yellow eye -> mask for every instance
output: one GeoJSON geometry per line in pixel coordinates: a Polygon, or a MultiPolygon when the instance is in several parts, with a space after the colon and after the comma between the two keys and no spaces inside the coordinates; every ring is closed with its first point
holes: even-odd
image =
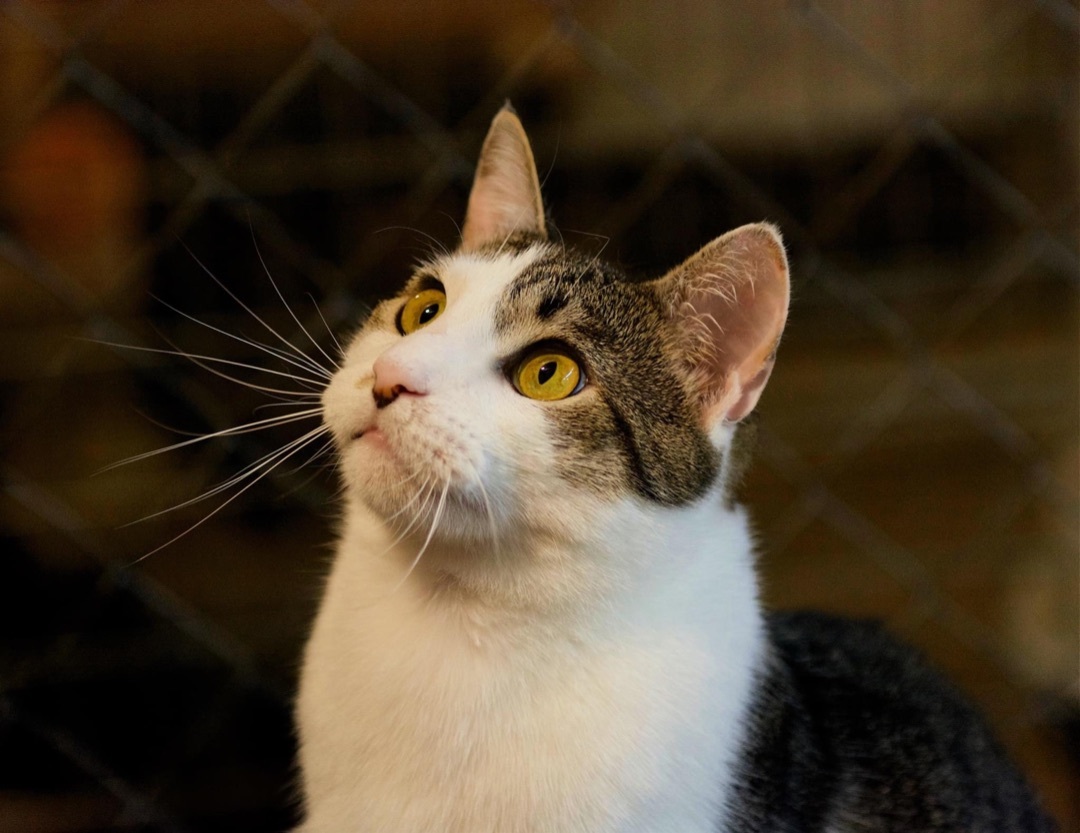
{"type": "Polygon", "coordinates": [[[521,394],[532,399],[550,401],[563,399],[577,392],[580,388],[582,380],[581,371],[577,363],[567,355],[552,351],[541,351],[527,356],[516,369],[513,378],[514,385],[521,394]]]}
{"type": "Polygon", "coordinates": [[[397,327],[403,335],[407,335],[426,325],[439,316],[446,306],[446,295],[442,290],[431,288],[419,292],[405,302],[398,315],[397,327]]]}

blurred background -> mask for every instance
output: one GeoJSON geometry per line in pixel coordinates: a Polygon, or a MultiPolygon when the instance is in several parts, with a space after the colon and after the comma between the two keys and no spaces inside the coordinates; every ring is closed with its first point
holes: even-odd
{"type": "MultiPolygon", "coordinates": [[[[921,648],[979,704],[1068,832],[1080,830],[1078,555],[1078,343],[1078,56],[1080,13],[1070,0],[909,0],[905,3],[593,0],[579,2],[207,0],[5,1],[0,14],[0,831],[281,831],[295,821],[290,703],[301,648],[333,541],[336,484],[331,466],[309,446],[250,488],[243,481],[203,501],[128,525],[199,496],[318,423],[311,420],[204,442],[102,472],[109,463],[227,427],[291,413],[290,406],[182,358],[91,342],[187,352],[285,372],[296,369],[232,335],[283,348],[252,314],[322,361],[298,322],[327,350],[362,318],[366,303],[394,290],[433,244],[454,245],[478,148],[491,117],[509,97],[530,131],[553,219],[567,242],[616,260],[638,275],[658,275],[731,226],[766,218],[782,226],[792,257],[795,300],[779,363],[762,403],[762,442],[744,492],[760,533],[764,596],[769,604],[876,617],[921,648]]],[[[293,388],[300,382],[220,363],[213,369],[265,387],[293,388]]]]}

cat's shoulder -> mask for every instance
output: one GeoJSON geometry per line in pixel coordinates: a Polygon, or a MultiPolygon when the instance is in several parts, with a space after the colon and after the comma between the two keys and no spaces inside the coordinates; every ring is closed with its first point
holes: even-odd
{"type": "Polygon", "coordinates": [[[766,618],[773,663],[769,671],[773,691],[797,702],[838,749],[852,748],[871,749],[882,760],[934,763],[976,757],[980,766],[993,767],[1006,758],[983,720],[958,689],[930,664],[920,651],[896,638],[877,620],[852,619],[812,612],[772,613],[766,618]]]}
{"type": "Polygon", "coordinates": [[[733,809],[744,830],[798,829],[804,831],[880,830],[973,831],[1050,831],[1055,829],[980,716],[952,684],[928,664],[918,651],[893,637],[880,623],[812,613],[782,613],[768,615],[769,656],[760,674],[733,809]]]}
{"type": "Polygon", "coordinates": [[[796,677],[852,694],[900,696],[903,689],[912,688],[905,696],[914,694],[937,697],[946,690],[950,699],[961,700],[940,675],[932,669],[917,650],[894,637],[878,620],[849,618],[809,611],[769,613],[766,620],[771,644],[777,656],[796,677]]]}

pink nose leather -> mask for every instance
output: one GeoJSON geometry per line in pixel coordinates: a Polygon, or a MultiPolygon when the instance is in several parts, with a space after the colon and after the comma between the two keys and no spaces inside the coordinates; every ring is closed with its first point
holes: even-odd
{"type": "Polygon", "coordinates": [[[385,353],[377,358],[373,366],[374,377],[373,394],[377,408],[386,407],[404,393],[416,395],[423,395],[427,393],[426,387],[419,373],[385,353]]]}

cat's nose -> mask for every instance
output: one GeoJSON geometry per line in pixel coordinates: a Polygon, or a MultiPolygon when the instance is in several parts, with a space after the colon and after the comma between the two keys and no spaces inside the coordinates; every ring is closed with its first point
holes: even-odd
{"type": "Polygon", "coordinates": [[[403,394],[424,395],[428,392],[422,373],[385,352],[376,359],[373,367],[374,379],[372,391],[376,406],[379,410],[390,404],[403,394]]]}

